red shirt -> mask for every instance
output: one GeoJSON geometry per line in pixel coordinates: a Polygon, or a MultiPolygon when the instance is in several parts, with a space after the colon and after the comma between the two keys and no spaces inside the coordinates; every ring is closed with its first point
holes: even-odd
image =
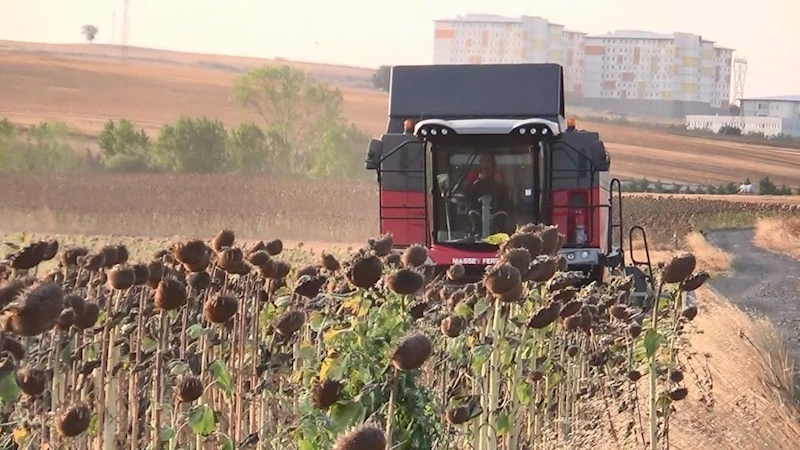
{"type": "MultiPolygon", "coordinates": [[[[469,186],[477,180],[480,173],[480,169],[471,171],[466,178],[466,184],[469,186]]],[[[504,179],[503,173],[496,168],[493,171],[493,175],[496,182],[503,183],[504,179]]]]}

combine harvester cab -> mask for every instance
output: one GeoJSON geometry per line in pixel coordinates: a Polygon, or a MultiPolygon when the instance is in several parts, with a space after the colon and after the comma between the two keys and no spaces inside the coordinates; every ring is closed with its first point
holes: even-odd
{"type": "MultiPolygon", "coordinates": [[[[634,276],[635,291],[640,297],[652,289],[649,258],[625,265],[620,182],[609,175],[610,158],[597,132],[575,130],[574,122],[565,120],[562,66],[555,64],[500,64],[492,65],[450,65],[396,66],[392,68],[387,133],[369,143],[365,168],[376,171],[379,187],[380,232],[391,233],[397,248],[420,243],[429,249],[429,264],[440,272],[455,263],[462,264],[473,279],[482,275],[486,266],[496,261],[497,244],[494,239],[499,233],[512,234],[518,225],[533,223],[555,224],[565,236],[562,252],[570,269],[586,273],[589,281],[602,281],[608,269],[617,269],[634,276]],[[615,197],[620,204],[615,214],[610,207],[615,197]]],[[[632,227],[629,238],[639,231],[646,250],[646,237],[641,227],[632,227]]]]}

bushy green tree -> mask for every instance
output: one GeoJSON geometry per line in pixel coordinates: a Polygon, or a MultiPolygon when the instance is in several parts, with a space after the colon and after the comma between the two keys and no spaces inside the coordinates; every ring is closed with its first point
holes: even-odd
{"type": "Polygon", "coordinates": [[[229,160],[226,147],[228,136],[222,123],[218,120],[211,120],[205,117],[193,118],[182,117],[173,125],[167,124],[162,127],[154,149],[155,162],[160,167],[166,170],[180,172],[211,173],[226,170],[229,166],[229,160]]]}
{"type": "Polygon", "coordinates": [[[98,144],[102,153],[103,159],[106,160],[118,155],[122,155],[134,158],[140,158],[146,161],[149,160],[149,153],[151,145],[150,139],[143,129],[137,129],[132,122],[126,119],[122,119],[117,122],[113,120],[107,121],[102,131],[98,137],[98,144]]]}
{"type": "Polygon", "coordinates": [[[242,172],[264,172],[269,170],[268,160],[269,152],[267,137],[265,133],[256,125],[252,123],[242,123],[237,128],[229,130],[228,146],[229,162],[231,167],[242,172]]]}

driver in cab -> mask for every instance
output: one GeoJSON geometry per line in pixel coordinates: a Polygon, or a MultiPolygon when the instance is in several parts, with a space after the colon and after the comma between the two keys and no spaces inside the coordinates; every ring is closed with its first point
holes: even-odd
{"type": "Polygon", "coordinates": [[[466,188],[470,204],[469,217],[473,232],[480,234],[482,205],[479,198],[487,194],[492,198],[491,205],[493,228],[492,233],[501,232],[505,229],[507,214],[506,188],[503,173],[497,169],[494,155],[488,153],[480,154],[479,167],[468,174],[465,180],[466,188]]]}

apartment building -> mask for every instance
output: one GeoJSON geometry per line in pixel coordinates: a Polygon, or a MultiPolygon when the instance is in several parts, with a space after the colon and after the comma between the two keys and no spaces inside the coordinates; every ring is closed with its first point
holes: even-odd
{"type": "Polygon", "coordinates": [[[569,94],[572,98],[582,96],[583,83],[584,77],[584,41],[586,34],[579,31],[563,30],[564,48],[564,52],[562,60],[565,75],[565,92],[569,94]]]}
{"type": "Polygon", "coordinates": [[[467,14],[453,18],[434,21],[434,41],[433,64],[491,64],[514,63],[559,63],[565,68],[565,91],[569,94],[579,94],[582,82],[580,78],[583,71],[582,62],[582,42],[584,33],[565,30],[563,25],[552,23],[543,18],[532,16],[523,16],[514,18],[492,15],[467,14]]]}
{"type": "Polygon", "coordinates": [[[715,46],[713,42],[694,34],[684,33],[662,34],[628,30],[584,37],[584,78],[582,90],[584,105],[618,112],[658,116],[682,117],[688,114],[710,114],[727,109],[729,100],[732,50],[715,46]]]}
{"type": "Polygon", "coordinates": [[[664,34],[625,30],[595,35],[568,30],[541,17],[525,16],[514,18],[500,16],[468,14],[454,18],[435,21],[433,64],[460,64],[544,62],[559,63],[564,67],[565,93],[573,103],[618,113],[657,116],[683,117],[687,114],[712,114],[728,110],[733,50],[718,46],[714,42],[690,33],[664,34]]]}

